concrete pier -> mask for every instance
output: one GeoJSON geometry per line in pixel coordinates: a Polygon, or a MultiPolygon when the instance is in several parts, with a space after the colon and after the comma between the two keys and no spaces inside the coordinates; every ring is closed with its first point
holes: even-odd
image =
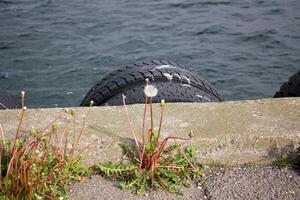
{"type": "MultiPolygon", "coordinates": [[[[237,101],[231,101],[220,103],[167,103],[165,109],[162,131],[166,134],[175,136],[188,137],[189,132],[193,131],[194,137],[188,142],[196,148],[198,160],[205,163],[214,162],[232,165],[241,164],[252,162],[259,163],[268,163],[295,150],[300,144],[300,98],[287,98],[283,99],[272,99],[237,101]]],[[[62,130],[65,125],[66,118],[69,117],[69,121],[74,121],[70,114],[70,109],[74,109],[76,121],[76,130],[79,131],[82,124],[82,115],[87,115],[87,126],[83,137],[81,141],[82,145],[98,137],[98,142],[82,155],[85,159],[86,164],[91,165],[101,162],[108,161],[116,161],[122,158],[122,153],[119,143],[131,141],[132,136],[126,118],[123,106],[117,107],[92,107],[89,114],[87,114],[88,108],[68,108],[30,109],[26,110],[23,124],[21,128],[23,132],[29,131],[33,125],[37,129],[44,128],[57,118],[58,127],[62,130]]],[[[20,111],[18,110],[2,110],[0,113],[0,122],[3,126],[5,137],[12,137],[15,133],[20,111]]],[[[144,105],[133,105],[128,107],[130,117],[137,135],[141,136],[140,129],[144,105]]],[[[160,105],[154,104],[155,127],[158,127],[158,123],[160,110],[160,105]]],[[[150,124],[148,119],[148,128],[150,124]]]]}

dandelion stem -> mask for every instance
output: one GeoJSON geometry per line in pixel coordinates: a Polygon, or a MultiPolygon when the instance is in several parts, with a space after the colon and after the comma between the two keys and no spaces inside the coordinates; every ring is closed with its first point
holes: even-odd
{"type": "Polygon", "coordinates": [[[153,133],[153,125],[154,127],[153,119],[153,115],[152,102],[152,97],[150,97],[150,106],[151,120],[151,130],[153,133]]]}
{"type": "Polygon", "coordinates": [[[170,136],[166,138],[161,142],[158,152],[160,153],[157,155],[160,155],[164,148],[166,144],[169,139],[172,139],[177,140],[175,139],[182,140],[190,140],[190,138],[186,138],[171,136],[170,136]]]}
{"type": "Polygon", "coordinates": [[[145,129],[145,125],[147,112],[148,96],[147,98],[146,96],[145,101],[144,112],[143,116],[142,125],[141,125],[143,136],[144,136],[145,129]]]}
{"type": "MultiPolygon", "coordinates": [[[[139,144],[137,140],[137,138],[133,129],[131,121],[129,115],[127,107],[125,100],[125,98],[126,98],[124,94],[122,94],[123,99],[123,103],[125,112],[127,119],[129,127],[134,138],[137,148],[138,154],[139,152],[140,160],[141,158],[141,150],[139,144]]],[[[139,161],[142,162],[142,160],[139,161]]]]}
{"type": "Polygon", "coordinates": [[[142,123],[142,146],[143,148],[141,154],[141,160],[139,168],[139,171],[141,171],[143,163],[144,155],[146,146],[145,145],[145,125],[147,110],[148,97],[146,96],[145,100],[144,113],[142,123]]]}
{"type": "Polygon", "coordinates": [[[162,106],[161,106],[160,121],[158,133],[157,141],[157,143],[160,137],[160,134],[162,126],[163,118],[164,111],[164,107],[162,106]]]}

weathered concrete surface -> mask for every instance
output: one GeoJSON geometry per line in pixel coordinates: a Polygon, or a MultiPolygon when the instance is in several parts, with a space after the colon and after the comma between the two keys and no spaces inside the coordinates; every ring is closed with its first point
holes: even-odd
{"type": "MultiPolygon", "coordinates": [[[[167,132],[169,135],[186,136],[191,130],[195,133],[190,143],[196,147],[198,159],[204,162],[216,162],[230,164],[239,164],[251,162],[262,163],[269,162],[278,157],[290,151],[294,151],[300,144],[300,98],[287,98],[283,99],[275,99],[244,101],[227,102],[221,103],[205,103],[201,104],[191,103],[185,103],[167,104],[164,117],[163,132],[167,132]]],[[[98,143],[90,148],[84,155],[86,163],[90,165],[105,161],[113,161],[121,159],[121,155],[120,142],[128,141],[131,136],[125,116],[123,107],[93,107],[88,116],[88,123],[85,135],[81,142],[83,144],[93,140],[93,138],[99,138],[98,143]]],[[[66,113],[65,109],[57,108],[50,109],[30,109],[26,111],[24,122],[22,126],[23,131],[29,130],[33,126],[36,128],[43,128],[60,115],[57,121],[58,125],[63,126],[66,116],[70,117],[72,123],[72,116],[66,113]]],[[[5,110],[0,112],[0,123],[2,124],[6,137],[12,136],[15,132],[20,110],[5,110]]],[[[130,116],[135,129],[138,133],[143,112],[143,105],[134,105],[128,107],[130,116]]],[[[81,115],[86,114],[88,108],[74,108],[77,118],[76,122],[78,131],[82,123],[81,115]]],[[[155,126],[158,127],[159,106],[154,104],[155,122],[155,126]]]]}

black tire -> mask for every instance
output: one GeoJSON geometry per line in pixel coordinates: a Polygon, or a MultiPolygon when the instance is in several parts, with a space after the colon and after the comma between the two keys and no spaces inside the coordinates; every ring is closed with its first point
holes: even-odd
{"type": "Polygon", "coordinates": [[[122,105],[122,92],[126,97],[126,104],[144,103],[145,97],[143,90],[145,86],[145,79],[148,78],[151,84],[155,86],[158,90],[157,97],[153,98],[153,102],[156,103],[163,99],[167,102],[216,102],[223,101],[216,89],[204,78],[194,71],[175,63],[167,61],[153,61],[149,62],[145,62],[125,67],[112,72],[104,77],[103,79],[96,83],[86,95],[80,105],[83,106],[89,106],[91,101],[94,101],[94,105],[98,106],[105,105],[122,105]]]}
{"type": "Polygon", "coordinates": [[[19,104],[17,99],[11,95],[5,90],[4,89],[0,89],[0,110],[5,109],[14,109],[19,108],[19,104]]]}
{"type": "Polygon", "coordinates": [[[298,71],[298,72],[290,77],[288,82],[283,83],[279,91],[275,93],[274,98],[292,97],[300,97],[300,71],[298,71]]]}

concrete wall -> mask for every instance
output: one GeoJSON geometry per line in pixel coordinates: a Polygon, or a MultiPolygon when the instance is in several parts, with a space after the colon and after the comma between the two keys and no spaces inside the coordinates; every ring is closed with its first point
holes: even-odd
{"type": "MultiPolygon", "coordinates": [[[[200,104],[192,103],[186,103],[166,104],[163,128],[163,132],[176,136],[187,137],[189,132],[193,130],[194,136],[189,143],[196,147],[197,153],[197,157],[204,162],[215,162],[231,164],[239,164],[251,162],[261,163],[270,162],[278,157],[296,149],[300,144],[300,98],[286,98],[284,99],[273,99],[229,102],[219,103],[204,103],[200,104]]],[[[128,126],[124,112],[124,108],[122,107],[93,107],[87,117],[88,124],[83,138],[81,144],[87,143],[95,138],[100,140],[87,151],[83,155],[86,163],[90,165],[105,161],[115,161],[122,158],[120,143],[128,141],[132,138],[128,126]]],[[[24,122],[21,129],[24,133],[33,127],[38,128],[45,128],[51,121],[56,119],[61,131],[65,123],[66,116],[72,122],[72,116],[66,113],[66,110],[61,108],[52,108],[48,109],[30,109],[26,110],[24,122]]],[[[0,113],[0,123],[2,124],[6,138],[11,137],[15,132],[20,111],[18,110],[2,110],[0,113]]],[[[139,136],[138,132],[143,112],[143,105],[127,106],[136,131],[139,136]]],[[[77,130],[79,130],[82,122],[82,115],[86,115],[88,108],[73,108],[76,114],[76,118],[77,130]]],[[[154,105],[155,121],[155,126],[158,126],[159,113],[160,109],[159,105],[154,105]]]]}

